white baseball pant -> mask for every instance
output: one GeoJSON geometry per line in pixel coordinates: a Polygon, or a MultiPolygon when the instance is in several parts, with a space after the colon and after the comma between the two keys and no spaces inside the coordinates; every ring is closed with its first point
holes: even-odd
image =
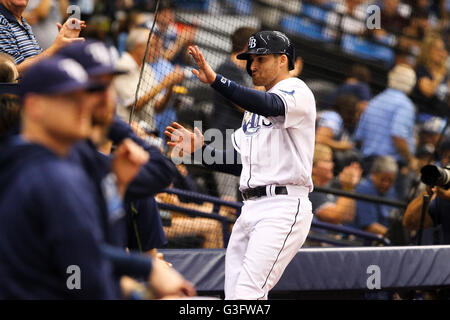
{"type": "Polygon", "coordinates": [[[244,201],[241,214],[235,223],[226,252],[225,265],[225,300],[267,300],[268,292],[276,285],[287,266],[304,243],[309,232],[313,216],[312,212],[311,203],[308,198],[308,191],[302,187],[288,187],[289,195],[278,195],[263,197],[252,200],[244,201]]]}

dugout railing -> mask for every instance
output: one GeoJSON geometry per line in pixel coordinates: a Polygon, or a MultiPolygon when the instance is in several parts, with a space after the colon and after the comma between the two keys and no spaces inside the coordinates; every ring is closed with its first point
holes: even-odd
{"type": "MultiPolygon", "coordinates": [[[[194,192],[172,188],[165,190],[165,193],[171,194],[190,199],[197,202],[208,202],[213,204],[211,212],[205,212],[172,203],[157,202],[160,210],[175,212],[191,218],[206,218],[220,222],[223,239],[223,246],[226,247],[231,233],[231,227],[240,214],[243,203],[239,202],[226,201],[220,198],[194,192]],[[220,208],[223,206],[236,209],[236,218],[232,218],[220,214],[220,208]]],[[[312,230],[322,230],[343,235],[345,239],[338,239],[330,237],[323,233],[317,233],[311,232],[308,236],[308,240],[318,243],[324,243],[333,246],[342,247],[347,246],[370,246],[377,245],[386,246],[390,245],[390,240],[382,236],[367,232],[351,227],[333,224],[320,221],[313,221],[311,226],[312,230]]],[[[345,196],[357,199],[374,202],[382,203],[397,207],[405,207],[404,203],[383,198],[345,192],[345,196]]],[[[330,192],[325,188],[321,188],[320,192],[330,192]]],[[[189,229],[185,231],[189,234],[189,229]]]]}

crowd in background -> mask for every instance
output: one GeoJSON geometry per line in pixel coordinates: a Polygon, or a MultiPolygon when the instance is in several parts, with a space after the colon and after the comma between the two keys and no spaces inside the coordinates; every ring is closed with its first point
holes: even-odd
{"type": "MultiPolygon", "coordinates": [[[[420,183],[420,168],[431,160],[443,167],[449,163],[449,130],[445,131],[449,108],[448,99],[449,86],[448,71],[448,1],[413,1],[383,0],[379,1],[345,0],[334,1],[317,0],[304,2],[338,12],[348,19],[340,25],[344,31],[391,45],[395,43],[396,57],[394,65],[386,71],[388,81],[380,94],[372,94],[370,69],[360,62],[353,65],[343,83],[336,83],[336,89],[323,100],[317,101],[318,109],[313,177],[316,186],[333,188],[403,201],[409,201],[423,191],[424,185],[420,183]],[[377,4],[381,9],[381,29],[367,30],[364,19],[368,14],[366,9],[370,4],[377,4]]],[[[157,1],[99,1],[31,0],[23,16],[31,26],[39,44],[43,50],[52,47],[59,30],[54,26],[79,13],[86,24],[80,36],[101,41],[113,47],[118,60],[117,65],[129,72],[113,80],[117,95],[117,114],[128,122],[133,111],[132,127],[150,143],[169,153],[163,134],[165,127],[175,120],[191,128],[194,120],[203,120],[204,129],[217,128],[226,135],[226,129],[238,129],[243,114],[242,110],[219,96],[212,96],[212,109],[209,113],[199,112],[186,85],[190,78],[190,62],[186,57],[185,47],[194,41],[197,28],[177,19],[177,12],[192,10],[192,4],[197,2],[202,13],[261,15],[252,1],[192,1],[188,7],[185,1],[161,2],[149,48],[147,53],[148,30],[153,28],[153,12],[157,1]],[[80,12],[76,11],[72,5],[78,6],[80,12]]],[[[317,220],[347,225],[381,235],[387,235],[394,208],[326,193],[313,192],[311,196],[317,220]]],[[[226,175],[202,171],[195,167],[179,165],[179,178],[173,186],[187,190],[205,193],[234,201],[241,200],[236,180],[226,175]]],[[[228,41],[233,45],[217,71],[245,85],[252,86],[244,66],[234,57],[246,47],[248,38],[254,28],[236,28],[228,41]]],[[[166,201],[183,205],[192,200],[182,198],[161,196],[166,201]]],[[[301,77],[303,60],[299,57],[293,75],[301,77]]],[[[202,211],[208,211],[207,204],[188,204],[202,211]]],[[[301,1],[286,1],[283,6],[288,7],[301,1]]],[[[279,1],[260,1],[280,7],[279,1]]],[[[5,100],[3,105],[10,109],[11,102],[5,100]]],[[[210,228],[220,230],[219,223],[210,228]]]]}
{"type": "MultiPolygon", "coordinates": [[[[231,133],[242,125],[243,109],[205,87],[192,87],[191,61],[186,56],[186,47],[198,40],[204,26],[179,19],[180,12],[240,15],[241,25],[216,36],[227,44],[227,50],[218,60],[216,71],[244,86],[253,87],[246,63],[236,57],[247,49],[248,38],[259,29],[245,23],[247,15],[261,19],[261,28],[270,25],[258,9],[256,3],[281,7],[280,1],[161,1],[157,16],[152,15],[157,1],[30,0],[25,11],[14,10],[15,0],[0,0],[0,164],[1,195],[2,211],[0,274],[0,298],[17,297],[73,298],[78,296],[61,285],[66,274],[54,271],[68,263],[68,252],[79,259],[84,273],[85,298],[139,298],[195,295],[195,289],[163,261],[157,249],[164,247],[187,247],[220,248],[225,246],[232,224],[238,213],[237,207],[213,204],[205,198],[193,198],[188,194],[167,192],[167,188],[205,194],[233,202],[242,201],[237,179],[187,163],[173,164],[173,154],[164,137],[165,128],[175,121],[191,129],[199,120],[203,130],[217,129],[229,144],[231,133]],[[193,217],[179,209],[202,213],[201,217],[193,217]],[[48,148],[28,143],[24,139],[39,141],[48,148]],[[34,288],[27,281],[27,274],[37,281],[34,288]],[[35,236],[44,236],[44,241],[35,241],[35,236]],[[74,26],[70,18],[79,18],[74,26]]],[[[330,1],[316,0],[303,3],[335,11],[347,18],[340,27],[344,31],[395,47],[396,52],[394,64],[384,69],[387,81],[379,92],[373,91],[372,72],[362,59],[357,59],[347,72],[344,81],[338,83],[324,96],[318,93],[315,146],[312,174],[315,189],[310,195],[315,221],[344,226],[389,238],[395,244],[412,244],[419,228],[423,196],[429,194],[431,201],[422,227],[428,228],[424,243],[450,243],[450,191],[446,188],[432,188],[421,183],[421,167],[430,163],[443,167],[450,165],[450,132],[447,128],[449,109],[448,1],[330,1]],[[374,3],[381,7],[381,28],[370,30],[361,25],[368,12],[365,8],[374,3]]],[[[309,62],[298,55],[291,75],[308,83],[315,79],[302,78],[303,66],[309,62]]],[[[326,235],[336,240],[352,240],[339,231],[326,235]]],[[[283,9],[303,2],[286,0],[283,9]]],[[[327,244],[311,240],[306,244],[313,246],[327,244]]],[[[304,38],[292,36],[298,47],[304,38]]]]}

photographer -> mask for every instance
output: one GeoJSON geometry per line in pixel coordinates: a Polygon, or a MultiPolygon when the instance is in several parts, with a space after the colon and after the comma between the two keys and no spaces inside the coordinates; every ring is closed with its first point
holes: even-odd
{"type": "Polygon", "coordinates": [[[423,197],[426,193],[431,197],[431,201],[425,215],[424,220],[423,228],[431,227],[439,225],[442,225],[444,244],[450,244],[450,189],[445,189],[441,187],[435,187],[427,186],[427,190],[423,192],[409,204],[404,215],[403,222],[404,227],[409,230],[420,230],[421,211],[423,203],[423,197]]]}

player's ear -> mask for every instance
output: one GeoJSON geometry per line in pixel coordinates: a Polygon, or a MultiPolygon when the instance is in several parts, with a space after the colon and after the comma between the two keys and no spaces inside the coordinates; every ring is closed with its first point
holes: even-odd
{"type": "Polygon", "coordinates": [[[280,55],[279,62],[280,60],[280,65],[281,69],[285,69],[289,70],[288,63],[288,59],[286,55],[285,54],[281,54],[283,55],[280,55]]]}
{"type": "Polygon", "coordinates": [[[39,121],[43,115],[43,110],[42,105],[38,97],[32,94],[28,94],[27,96],[23,98],[22,102],[23,110],[25,110],[28,118],[32,119],[35,121],[39,121]]]}

